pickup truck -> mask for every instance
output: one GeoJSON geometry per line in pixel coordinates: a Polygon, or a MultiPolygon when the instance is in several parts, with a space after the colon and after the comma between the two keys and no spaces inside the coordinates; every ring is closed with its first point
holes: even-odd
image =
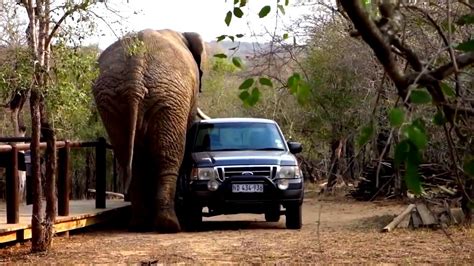
{"type": "Polygon", "coordinates": [[[286,227],[290,229],[300,229],[302,225],[303,177],[294,154],[302,152],[302,146],[299,142],[286,141],[277,123],[273,120],[253,118],[218,118],[198,121],[194,123],[188,133],[184,159],[178,180],[177,193],[177,211],[182,223],[187,230],[199,229],[203,216],[209,216],[244,213],[264,214],[266,222],[278,222],[283,213],[286,217],[286,227]],[[203,207],[208,211],[203,213],[203,207]]]}

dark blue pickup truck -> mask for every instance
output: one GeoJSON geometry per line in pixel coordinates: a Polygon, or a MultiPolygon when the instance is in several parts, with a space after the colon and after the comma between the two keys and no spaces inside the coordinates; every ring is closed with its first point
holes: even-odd
{"type": "Polygon", "coordinates": [[[286,141],[277,123],[273,120],[252,118],[222,118],[203,120],[195,123],[188,133],[185,155],[178,180],[178,199],[179,213],[182,218],[182,223],[189,229],[197,228],[202,221],[202,217],[226,214],[247,213],[264,214],[267,222],[278,222],[281,214],[285,214],[287,228],[298,229],[302,227],[303,178],[294,154],[301,152],[302,148],[300,143],[286,141]],[[203,207],[207,207],[207,212],[203,213],[203,207]]]}

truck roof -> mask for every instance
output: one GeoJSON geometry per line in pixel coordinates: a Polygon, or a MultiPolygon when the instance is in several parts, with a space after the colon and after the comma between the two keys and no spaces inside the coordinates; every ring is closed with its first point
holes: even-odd
{"type": "Polygon", "coordinates": [[[213,123],[211,124],[220,123],[269,123],[276,124],[275,120],[260,118],[247,118],[241,117],[239,118],[215,118],[203,120],[200,120],[199,123],[213,123]]]}

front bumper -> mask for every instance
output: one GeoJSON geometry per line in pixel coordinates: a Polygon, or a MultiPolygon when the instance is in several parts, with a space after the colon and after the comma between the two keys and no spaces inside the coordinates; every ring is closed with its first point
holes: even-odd
{"type": "Polygon", "coordinates": [[[304,196],[303,183],[290,183],[286,190],[280,190],[274,181],[266,177],[262,177],[254,176],[250,177],[244,176],[236,176],[224,180],[216,191],[210,191],[207,186],[208,181],[199,180],[192,182],[189,186],[189,190],[187,194],[188,200],[203,207],[207,207],[216,215],[221,214],[244,213],[264,213],[269,206],[274,206],[281,203],[284,206],[288,204],[301,204],[304,196]],[[263,192],[239,193],[232,192],[232,184],[263,184],[263,192]]]}

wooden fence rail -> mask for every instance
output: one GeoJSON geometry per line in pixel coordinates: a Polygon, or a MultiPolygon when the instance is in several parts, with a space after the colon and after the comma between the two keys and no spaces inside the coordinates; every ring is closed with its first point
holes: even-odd
{"type": "MultiPolygon", "coordinates": [[[[98,141],[89,141],[85,142],[75,141],[56,141],[58,152],[58,179],[57,183],[58,207],[58,216],[69,216],[69,197],[71,189],[70,156],[70,152],[71,148],[91,148],[95,147],[96,157],[96,208],[106,208],[106,149],[111,147],[104,138],[98,138],[98,141]]],[[[0,142],[8,142],[11,144],[0,144],[0,167],[6,167],[6,194],[7,216],[7,223],[12,224],[19,223],[19,181],[18,170],[25,170],[23,163],[21,168],[19,166],[19,151],[30,150],[30,143],[15,143],[20,142],[31,141],[31,138],[23,138],[0,138],[0,142]],[[9,155],[5,156],[1,153],[8,153],[9,155]]],[[[46,149],[46,142],[40,142],[40,149],[46,149]]],[[[30,204],[27,199],[27,204],[30,204]]]]}

